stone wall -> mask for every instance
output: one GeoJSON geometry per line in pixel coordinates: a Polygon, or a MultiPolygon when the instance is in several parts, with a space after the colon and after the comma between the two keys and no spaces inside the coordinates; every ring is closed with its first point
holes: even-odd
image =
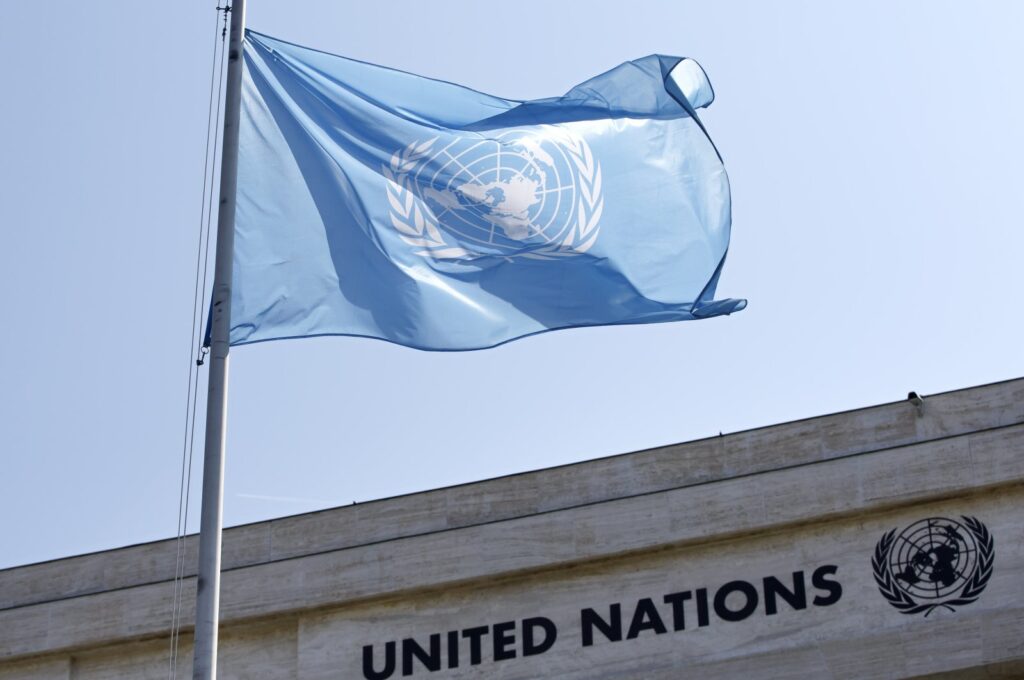
{"type": "MultiPolygon", "coordinates": [[[[926,397],[923,412],[901,402],[546,470],[234,528],[225,533],[220,678],[678,678],[682,668],[701,677],[909,677],[948,673],[962,677],[1024,674],[1024,395],[1024,379],[926,397]]],[[[166,678],[175,542],[159,542],[0,571],[0,678],[166,678]]],[[[190,539],[185,620],[192,621],[195,545],[190,539]]],[[[190,638],[182,637],[178,677],[190,677],[190,638]]]]}

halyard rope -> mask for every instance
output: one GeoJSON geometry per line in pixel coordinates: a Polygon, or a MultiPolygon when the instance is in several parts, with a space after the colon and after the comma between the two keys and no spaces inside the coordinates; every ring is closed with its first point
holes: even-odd
{"type": "Polygon", "coordinates": [[[210,244],[209,239],[211,228],[215,176],[220,125],[221,98],[222,94],[226,27],[229,7],[217,7],[217,12],[223,15],[224,28],[219,31],[221,16],[215,16],[207,118],[207,129],[204,156],[203,180],[195,273],[187,390],[176,537],[176,557],[171,612],[168,677],[172,680],[176,677],[181,623],[181,612],[183,600],[183,582],[186,563],[186,535],[187,531],[199,377],[199,370],[204,352],[201,348],[210,244]]]}

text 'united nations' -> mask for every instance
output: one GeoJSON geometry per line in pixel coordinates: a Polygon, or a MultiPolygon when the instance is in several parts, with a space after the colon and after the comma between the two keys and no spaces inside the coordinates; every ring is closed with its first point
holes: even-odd
{"type": "MultiPolygon", "coordinates": [[[[835,565],[821,565],[811,573],[809,590],[804,571],[794,571],[789,578],[765,577],[758,584],[742,580],[729,581],[716,589],[700,588],[669,593],[657,598],[645,597],[629,603],[614,603],[601,607],[583,608],[579,611],[577,644],[585,648],[600,644],[624,642],[650,635],[660,635],[711,626],[713,622],[740,622],[758,613],[771,617],[783,609],[804,610],[810,605],[823,608],[837,603],[843,595],[842,586],[834,578],[838,569],[835,565]]],[[[365,680],[385,680],[399,673],[403,676],[535,656],[549,652],[559,641],[559,627],[550,617],[537,616],[386,642],[381,647],[366,644],[362,649],[362,673],[365,680]]]]}

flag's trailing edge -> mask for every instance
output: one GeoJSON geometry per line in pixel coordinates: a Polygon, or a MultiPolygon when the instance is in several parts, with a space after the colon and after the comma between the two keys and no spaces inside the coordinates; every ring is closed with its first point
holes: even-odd
{"type": "Polygon", "coordinates": [[[477,350],[548,330],[599,325],[679,321],[728,314],[745,308],[745,300],[713,298],[730,239],[730,193],[724,165],[695,113],[715,97],[703,69],[693,60],[655,55],[625,63],[554,98],[526,101],[505,100],[453,84],[319,52],[248,30],[245,42],[230,344],[237,345],[284,338],[342,335],[376,338],[424,350],[477,350]]]}

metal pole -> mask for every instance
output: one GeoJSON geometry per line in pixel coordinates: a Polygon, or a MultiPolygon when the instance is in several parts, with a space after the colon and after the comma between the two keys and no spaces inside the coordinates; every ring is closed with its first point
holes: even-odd
{"type": "Polygon", "coordinates": [[[245,11],[245,0],[233,0],[231,7],[219,205],[212,307],[211,335],[199,555],[194,641],[193,680],[215,680],[218,640],[224,459],[226,431],[227,385],[233,252],[242,67],[242,47],[245,11]]]}

